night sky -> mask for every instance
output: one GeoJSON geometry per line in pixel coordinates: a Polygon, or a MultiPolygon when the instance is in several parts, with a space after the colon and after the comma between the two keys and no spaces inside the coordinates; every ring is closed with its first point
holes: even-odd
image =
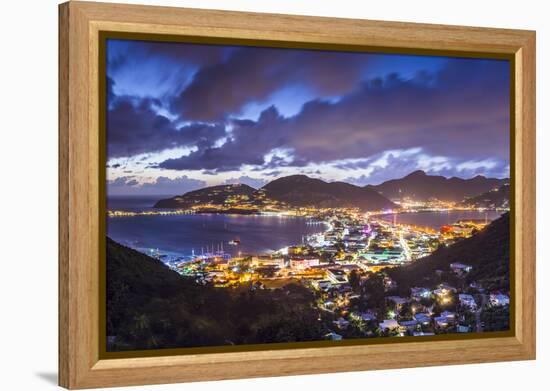
{"type": "Polygon", "coordinates": [[[330,181],[340,180],[359,185],[374,184],[404,176],[419,168],[430,174],[468,178],[479,174],[501,178],[509,176],[509,61],[419,56],[168,43],[121,40],[107,40],[107,173],[109,194],[175,195],[206,186],[237,182],[259,187],[269,181],[285,175],[304,174],[330,181]]]}

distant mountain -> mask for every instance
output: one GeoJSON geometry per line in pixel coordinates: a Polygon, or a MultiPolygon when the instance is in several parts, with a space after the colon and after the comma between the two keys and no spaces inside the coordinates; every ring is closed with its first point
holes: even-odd
{"type": "Polygon", "coordinates": [[[340,182],[326,182],[303,175],[293,175],[274,180],[258,190],[244,184],[215,186],[189,192],[183,195],[158,201],[154,206],[158,208],[187,208],[201,204],[208,204],[229,207],[235,202],[259,206],[273,202],[296,207],[312,206],[321,208],[354,207],[364,210],[375,210],[398,207],[396,205],[374,190],[340,182]]]}
{"type": "Polygon", "coordinates": [[[327,207],[333,208],[342,207],[355,207],[365,210],[377,210],[389,208],[396,208],[397,206],[386,198],[374,190],[360,187],[346,183],[340,182],[326,182],[303,175],[293,175],[274,180],[263,187],[266,197],[298,207],[304,206],[327,207]]]}
{"type": "Polygon", "coordinates": [[[397,282],[400,293],[404,294],[409,292],[410,287],[421,284],[432,285],[439,279],[435,270],[441,270],[449,273],[449,265],[454,262],[464,263],[473,266],[472,271],[466,275],[466,282],[479,282],[489,289],[499,289],[508,290],[510,286],[510,221],[509,212],[505,214],[471,237],[460,241],[447,247],[441,247],[430,255],[417,261],[413,264],[390,270],[390,275],[397,282]]]}
{"type": "Polygon", "coordinates": [[[409,198],[419,201],[426,201],[434,198],[439,200],[446,201],[459,202],[469,197],[473,197],[500,187],[510,181],[506,179],[487,178],[480,175],[470,179],[464,179],[455,177],[449,178],[443,176],[427,175],[424,171],[418,170],[400,179],[390,180],[378,185],[368,185],[365,187],[377,191],[384,196],[392,200],[397,200],[405,198],[409,198]]]}
{"type": "Polygon", "coordinates": [[[221,206],[232,202],[236,200],[247,200],[253,198],[256,191],[257,190],[245,184],[232,184],[230,185],[222,185],[205,188],[185,193],[184,195],[178,196],[172,198],[160,200],[153,206],[156,208],[189,208],[197,204],[203,204],[208,203],[214,205],[221,206]]]}
{"type": "Polygon", "coordinates": [[[465,199],[462,204],[466,206],[478,208],[505,208],[509,207],[510,195],[510,188],[509,183],[498,188],[484,193],[477,196],[465,199]]]}

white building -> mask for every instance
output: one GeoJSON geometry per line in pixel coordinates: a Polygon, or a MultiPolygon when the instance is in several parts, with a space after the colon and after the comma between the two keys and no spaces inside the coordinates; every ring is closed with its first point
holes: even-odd
{"type": "Polygon", "coordinates": [[[339,269],[328,269],[327,272],[327,276],[329,280],[335,284],[342,284],[347,282],[348,281],[346,275],[344,271],[339,269]]]}
{"type": "Polygon", "coordinates": [[[400,320],[399,325],[403,328],[408,330],[412,330],[411,331],[417,328],[418,324],[418,322],[414,319],[411,320],[401,321],[400,320]]]}
{"type": "Polygon", "coordinates": [[[387,329],[390,330],[396,329],[399,328],[399,323],[394,319],[387,319],[380,323],[379,324],[379,328],[383,330],[387,329]]]}
{"type": "Polygon", "coordinates": [[[370,312],[364,312],[366,313],[361,313],[360,316],[362,320],[367,322],[368,321],[376,320],[376,317],[374,313],[370,312]]]}
{"type": "Polygon", "coordinates": [[[490,294],[489,300],[492,306],[504,306],[509,305],[510,301],[509,296],[502,294],[498,293],[500,294],[490,294]]]}
{"type": "Polygon", "coordinates": [[[299,258],[291,258],[289,263],[291,269],[300,270],[304,270],[310,268],[314,266],[319,266],[319,262],[320,263],[318,258],[301,257],[299,258]]]}
{"type": "Polygon", "coordinates": [[[333,341],[339,341],[343,339],[343,337],[336,333],[332,332],[325,335],[325,338],[329,339],[333,341]]]}
{"type": "Polygon", "coordinates": [[[432,319],[431,318],[428,314],[424,313],[419,313],[414,315],[415,320],[416,320],[423,325],[428,325],[430,324],[432,319]]]}
{"type": "Polygon", "coordinates": [[[331,288],[332,283],[328,280],[314,280],[312,283],[312,284],[316,289],[325,291],[331,288]]]}
{"type": "Polygon", "coordinates": [[[448,318],[443,316],[439,316],[441,317],[435,317],[434,320],[436,326],[441,328],[445,328],[449,326],[451,322],[450,322],[448,318]]]}
{"type": "Polygon", "coordinates": [[[349,325],[350,322],[342,318],[339,318],[339,319],[333,322],[339,329],[346,329],[349,325]]]}
{"type": "Polygon", "coordinates": [[[416,300],[420,300],[424,298],[428,298],[431,296],[431,292],[429,289],[422,287],[412,287],[411,290],[411,297],[416,300]]]}
{"type": "Polygon", "coordinates": [[[451,263],[450,266],[451,269],[455,274],[459,275],[463,275],[468,273],[472,270],[472,266],[460,263],[456,262],[458,263],[451,263]]]}
{"type": "Polygon", "coordinates": [[[473,296],[469,294],[461,294],[463,293],[459,294],[459,298],[460,304],[472,310],[478,309],[477,308],[477,304],[473,296]]]}

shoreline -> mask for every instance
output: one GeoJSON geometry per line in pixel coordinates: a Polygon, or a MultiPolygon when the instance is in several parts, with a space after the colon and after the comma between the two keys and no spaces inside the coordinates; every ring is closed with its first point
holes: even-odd
{"type": "MultiPolygon", "coordinates": [[[[321,226],[318,231],[310,233],[306,232],[299,232],[304,237],[309,237],[313,235],[323,234],[331,230],[332,226],[327,220],[315,218],[311,216],[307,216],[292,214],[249,213],[221,213],[209,211],[209,212],[204,211],[199,213],[179,210],[174,210],[169,214],[152,214],[148,212],[126,212],[124,213],[132,213],[132,217],[139,213],[137,216],[158,216],[167,215],[196,216],[203,215],[237,217],[245,216],[256,217],[283,218],[297,218],[303,220],[306,226],[316,225],[321,226]]],[[[137,246],[133,244],[131,239],[113,239],[107,231],[107,236],[116,241],[141,253],[155,258],[164,263],[167,263],[163,257],[173,260],[177,259],[188,262],[192,261],[198,254],[180,252],[181,251],[165,250],[156,246],[151,247],[137,246]],[[152,254],[157,252],[157,256],[152,254]]],[[[242,256],[256,256],[271,255],[278,252],[284,248],[299,245],[299,241],[293,241],[275,250],[261,251],[242,251],[242,256]]],[[[214,244],[221,243],[228,248],[232,248],[227,239],[213,241],[214,244]]],[[[238,256],[230,251],[224,251],[225,255],[229,255],[233,258],[238,256]]],[[[220,251],[207,251],[207,253],[214,254],[221,253],[220,251]]],[[[191,247],[198,251],[201,246],[191,247]]],[[[233,236],[240,236],[237,232],[233,236]]],[[[111,216],[114,217],[125,217],[123,216],[111,216]]],[[[230,230],[229,233],[233,234],[230,230]]]]}
{"type": "Polygon", "coordinates": [[[463,221],[487,220],[489,222],[496,220],[509,210],[502,209],[486,209],[482,210],[476,209],[446,209],[444,210],[428,210],[408,211],[385,213],[380,213],[368,216],[370,218],[387,223],[393,223],[390,217],[408,216],[432,214],[440,215],[447,214],[476,213],[480,214],[489,212],[495,215],[490,218],[486,217],[486,218],[481,217],[475,218],[460,217],[450,223],[442,224],[441,226],[437,226],[434,224],[430,225],[425,223],[423,224],[412,222],[397,222],[397,225],[435,231],[445,225],[451,225],[463,221]]]}

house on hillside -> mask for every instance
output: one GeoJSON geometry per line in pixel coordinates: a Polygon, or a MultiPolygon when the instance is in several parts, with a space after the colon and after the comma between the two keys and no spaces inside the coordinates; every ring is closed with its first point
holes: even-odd
{"type": "Polygon", "coordinates": [[[394,309],[398,311],[400,311],[403,306],[404,305],[408,303],[409,301],[408,299],[397,296],[388,296],[387,295],[386,300],[388,303],[393,303],[394,305],[394,309]]]}
{"type": "Polygon", "coordinates": [[[412,331],[416,329],[418,325],[418,322],[414,319],[410,320],[407,320],[398,322],[400,327],[409,331],[412,331]]]}
{"type": "Polygon", "coordinates": [[[425,299],[430,298],[431,294],[432,294],[431,290],[428,289],[423,287],[412,287],[411,290],[411,298],[415,300],[420,301],[421,299],[425,299]]]}
{"type": "Polygon", "coordinates": [[[451,263],[450,266],[451,271],[456,274],[456,275],[461,277],[466,275],[467,274],[472,270],[472,266],[461,263],[455,262],[457,263],[451,263]]]}
{"type": "Polygon", "coordinates": [[[456,320],[456,315],[454,312],[444,311],[440,314],[440,316],[434,318],[434,325],[439,328],[446,328],[455,324],[456,320]]]}
{"type": "Polygon", "coordinates": [[[382,330],[394,330],[399,328],[400,327],[398,322],[394,319],[387,319],[380,323],[379,324],[379,328],[382,330]]]}
{"type": "Polygon", "coordinates": [[[442,299],[457,291],[457,289],[453,287],[446,283],[441,283],[438,288],[433,291],[434,295],[435,295],[440,299],[442,299]]]}
{"type": "Polygon", "coordinates": [[[334,332],[330,332],[324,336],[325,338],[334,341],[339,341],[343,339],[342,335],[340,335],[334,332]]]}
{"type": "Polygon", "coordinates": [[[461,294],[463,293],[459,294],[459,300],[461,305],[470,309],[471,310],[476,310],[477,308],[477,304],[473,296],[469,294],[461,294]]]}
{"type": "Polygon", "coordinates": [[[347,282],[348,281],[346,275],[346,274],[343,270],[339,269],[328,269],[327,272],[327,278],[334,284],[343,284],[347,282]]]}
{"type": "Polygon", "coordinates": [[[347,329],[348,325],[349,327],[350,322],[341,317],[337,320],[332,322],[340,329],[347,329]]]}
{"type": "Polygon", "coordinates": [[[489,301],[492,306],[506,306],[510,304],[510,300],[508,296],[504,294],[498,293],[496,294],[490,294],[489,301]]]}
{"type": "Polygon", "coordinates": [[[431,322],[432,321],[431,316],[425,313],[418,313],[414,315],[415,320],[422,325],[425,326],[429,325],[431,322]]]}

